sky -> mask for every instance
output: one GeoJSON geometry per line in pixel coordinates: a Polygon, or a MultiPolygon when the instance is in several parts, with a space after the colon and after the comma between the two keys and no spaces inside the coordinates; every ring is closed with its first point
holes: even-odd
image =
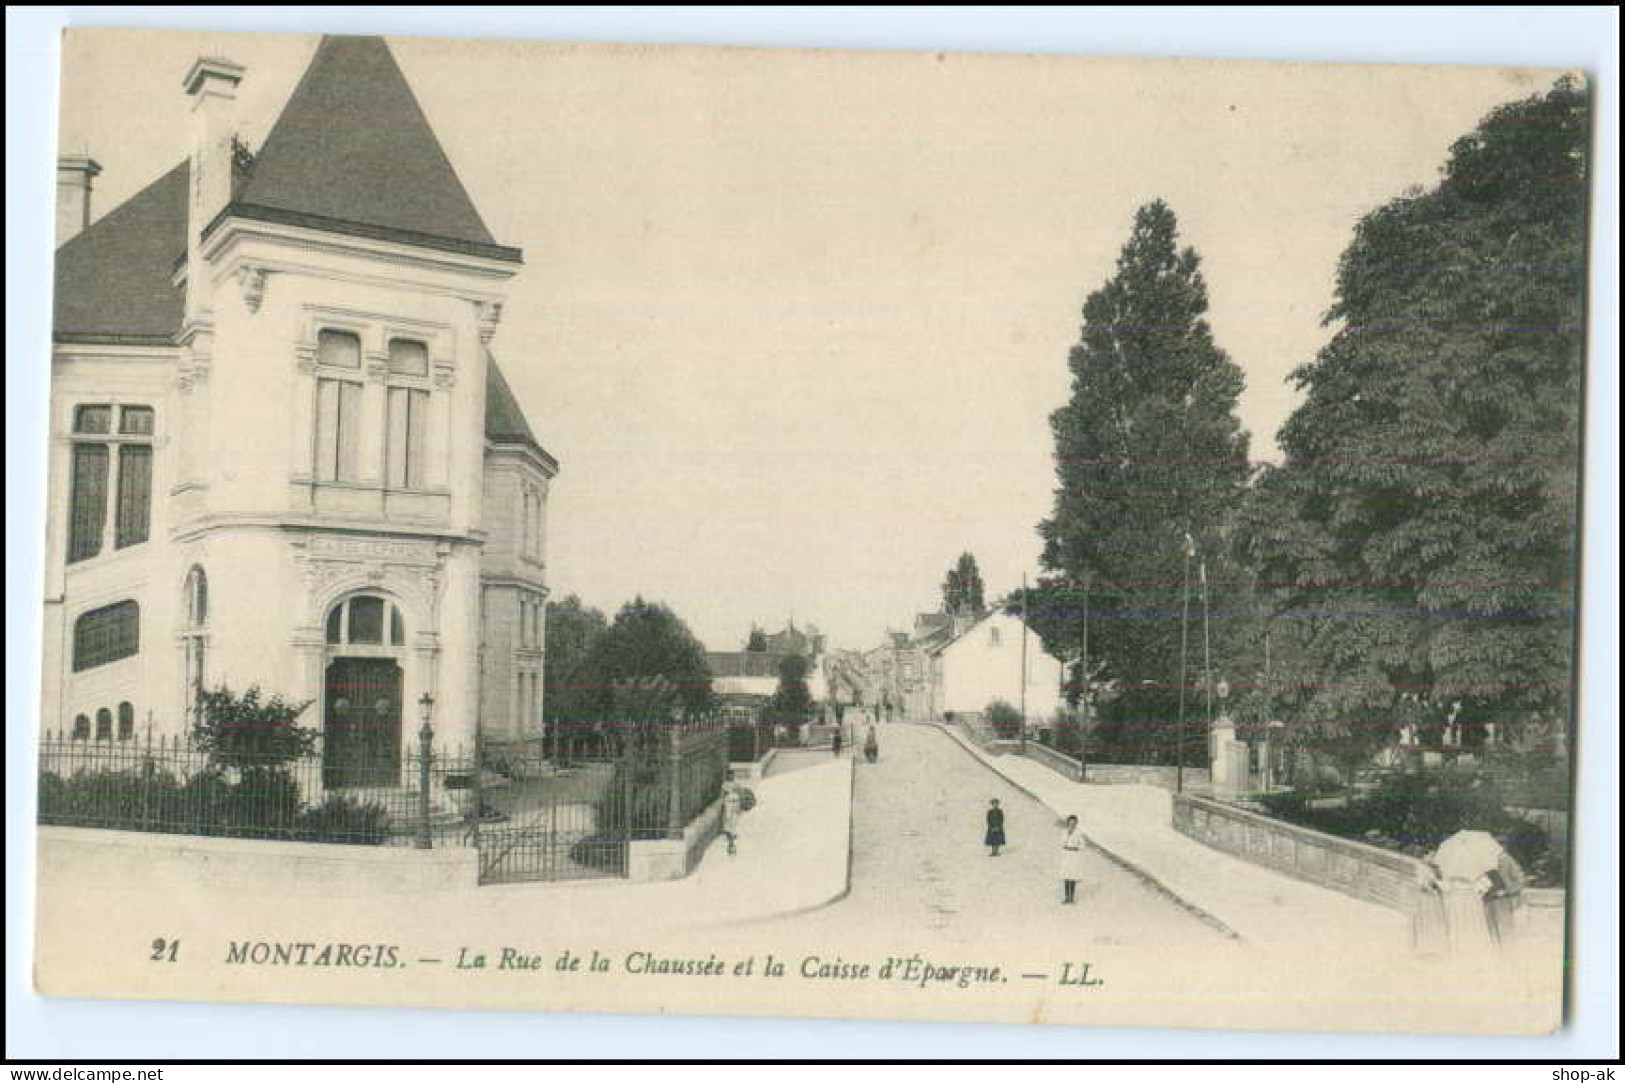
{"type": "MultiPolygon", "coordinates": [[[[1276,458],[1274,435],[1297,401],[1286,377],[1323,345],[1337,262],[1360,216],[1413,186],[1433,184],[1452,144],[1496,104],[1543,90],[1556,74],[1509,68],[1340,66],[919,53],[846,52],[387,39],[459,175],[497,240],[526,254],[493,346],[543,445],[562,462],[549,507],[549,586],[610,612],[637,593],[669,603],[712,649],[738,649],[752,625],[817,624],[835,646],[866,648],[939,604],[941,579],[962,550],[976,555],[991,596],[1038,572],[1037,524],[1050,510],[1054,480],[1049,415],[1069,397],[1068,355],[1085,297],[1108,278],[1137,206],[1162,197],[1203,259],[1215,337],[1247,376],[1239,410],[1256,460],[1276,458]]],[[[258,147],[316,46],[315,36],[72,31],[64,46],[61,151],[91,154],[102,166],[92,210],[99,217],[185,156],[188,106],[180,82],[197,55],[223,55],[247,67],[237,106],[245,141],[258,147]]]]}

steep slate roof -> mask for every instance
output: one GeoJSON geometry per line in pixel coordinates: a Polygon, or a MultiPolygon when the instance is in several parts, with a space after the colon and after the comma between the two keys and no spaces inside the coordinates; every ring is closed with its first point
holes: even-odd
{"type": "Polygon", "coordinates": [[[184,252],[189,188],[189,164],[183,161],[143,190],[65,242],[56,252],[54,300],[54,337],[62,342],[84,341],[170,345],[183,317],[183,292],[172,283],[177,257],[184,252]]]}
{"type": "Polygon", "coordinates": [[[378,37],[326,36],[256,157],[252,174],[225,213],[465,252],[518,262],[520,251],[497,245],[459,180],[387,45],[378,37]]]}
{"type": "MultiPolygon", "coordinates": [[[[433,247],[484,246],[501,258],[517,260],[519,251],[495,245],[451,168],[385,44],[378,38],[325,38],[238,193],[229,213],[303,215],[303,223],[346,233],[368,228],[375,235],[433,247]],[[359,172],[341,177],[321,165],[295,169],[300,154],[350,162],[359,172]],[[301,205],[363,216],[358,223],[313,222],[322,211],[299,210],[301,205]],[[381,155],[394,163],[385,182],[358,183],[381,155]],[[397,228],[407,208],[414,208],[413,228],[397,228]],[[379,139],[380,124],[392,133],[379,139]]],[[[183,319],[184,295],[173,283],[178,260],[185,255],[190,169],[184,161],[61,245],[56,251],[53,336],[56,341],[172,346],[183,319]]],[[[495,443],[526,445],[557,466],[537,441],[518,402],[489,351],[485,435],[495,443]]]]}

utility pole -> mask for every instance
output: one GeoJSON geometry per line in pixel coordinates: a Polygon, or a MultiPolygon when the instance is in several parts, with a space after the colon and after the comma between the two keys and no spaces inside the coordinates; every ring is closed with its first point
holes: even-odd
{"type": "Polygon", "coordinates": [[[1195,544],[1188,531],[1184,536],[1184,547],[1183,603],[1181,629],[1180,670],[1178,689],[1178,735],[1176,745],[1176,792],[1183,793],[1183,768],[1185,737],[1185,696],[1187,676],[1188,627],[1190,591],[1190,563],[1195,553],[1195,544]]]}
{"type": "Polygon", "coordinates": [[[1092,572],[1086,568],[1084,576],[1084,596],[1080,682],[1083,713],[1077,752],[1079,763],[1079,783],[1086,781],[1086,763],[1085,752],[1091,712],[1091,683],[1089,667],[1089,628],[1091,601],[1092,572]]]}
{"type": "Polygon", "coordinates": [[[1213,719],[1212,709],[1213,687],[1211,668],[1209,625],[1209,596],[1204,557],[1201,561],[1199,567],[1203,612],[1204,664],[1205,706],[1208,731],[1211,732],[1213,719]]]}
{"type": "Polygon", "coordinates": [[[1023,627],[1021,641],[1021,674],[1019,748],[1021,755],[1026,755],[1027,729],[1027,651],[1030,597],[1028,592],[1026,576],[1024,572],[1022,577],[1021,608],[1020,614],[1023,627]]]}

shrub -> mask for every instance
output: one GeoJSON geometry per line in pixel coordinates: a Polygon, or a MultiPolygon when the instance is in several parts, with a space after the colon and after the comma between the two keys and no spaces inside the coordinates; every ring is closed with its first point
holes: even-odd
{"type": "Polygon", "coordinates": [[[1016,707],[1002,700],[994,700],[985,707],[984,716],[997,737],[1003,739],[1017,739],[1021,734],[1024,722],[1022,714],[1016,707]]]}
{"type": "Polygon", "coordinates": [[[276,694],[266,698],[256,685],[238,695],[222,684],[216,690],[199,690],[199,713],[203,721],[193,728],[193,737],[197,747],[219,766],[248,768],[284,764],[308,755],[314,751],[319,736],[314,730],[299,728],[297,718],[311,702],[293,703],[276,694]]]}
{"type": "Polygon", "coordinates": [[[1380,845],[1423,858],[1456,832],[1466,829],[1486,831],[1496,837],[1536,884],[1561,883],[1563,855],[1549,846],[1545,830],[1505,811],[1497,788],[1480,779],[1454,773],[1391,773],[1379,778],[1377,788],[1367,794],[1348,794],[1346,803],[1317,806],[1315,794],[1302,790],[1263,795],[1258,800],[1270,814],[1288,822],[1342,837],[1380,845]]]}
{"type": "Polygon", "coordinates": [[[340,795],[329,795],[323,803],[305,810],[298,818],[294,837],[302,841],[375,845],[383,844],[388,839],[390,820],[387,809],[378,802],[363,803],[354,798],[340,795]]]}

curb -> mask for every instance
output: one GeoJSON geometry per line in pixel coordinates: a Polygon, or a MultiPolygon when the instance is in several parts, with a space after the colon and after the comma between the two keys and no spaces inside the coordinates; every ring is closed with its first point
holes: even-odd
{"type": "Polygon", "coordinates": [[[846,759],[849,784],[849,796],[847,808],[848,825],[844,881],[839,891],[823,900],[786,910],[720,922],[694,926],[695,929],[712,929],[735,928],[801,916],[824,909],[845,899],[850,894],[852,878],[852,848],[854,825],[853,807],[855,802],[855,785],[856,773],[854,761],[846,759]]]}
{"type": "MultiPolygon", "coordinates": [[[[1226,937],[1244,944],[1246,939],[1217,917],[1181,896],[1154,875],[1133,862],[1104,846],[1086,834],[1085,839],[1092,849],[1145,884],[1149,888],[1170,901],[1199,921],[1226,937]]],[[[968,743],[962,735],[942,723],[924,722],[948,736],[964,751],[1012,786],[1039,804],[1056,812],[1045,800],[1026,786],[1003,771],[986,755],[968,743]]]]}

